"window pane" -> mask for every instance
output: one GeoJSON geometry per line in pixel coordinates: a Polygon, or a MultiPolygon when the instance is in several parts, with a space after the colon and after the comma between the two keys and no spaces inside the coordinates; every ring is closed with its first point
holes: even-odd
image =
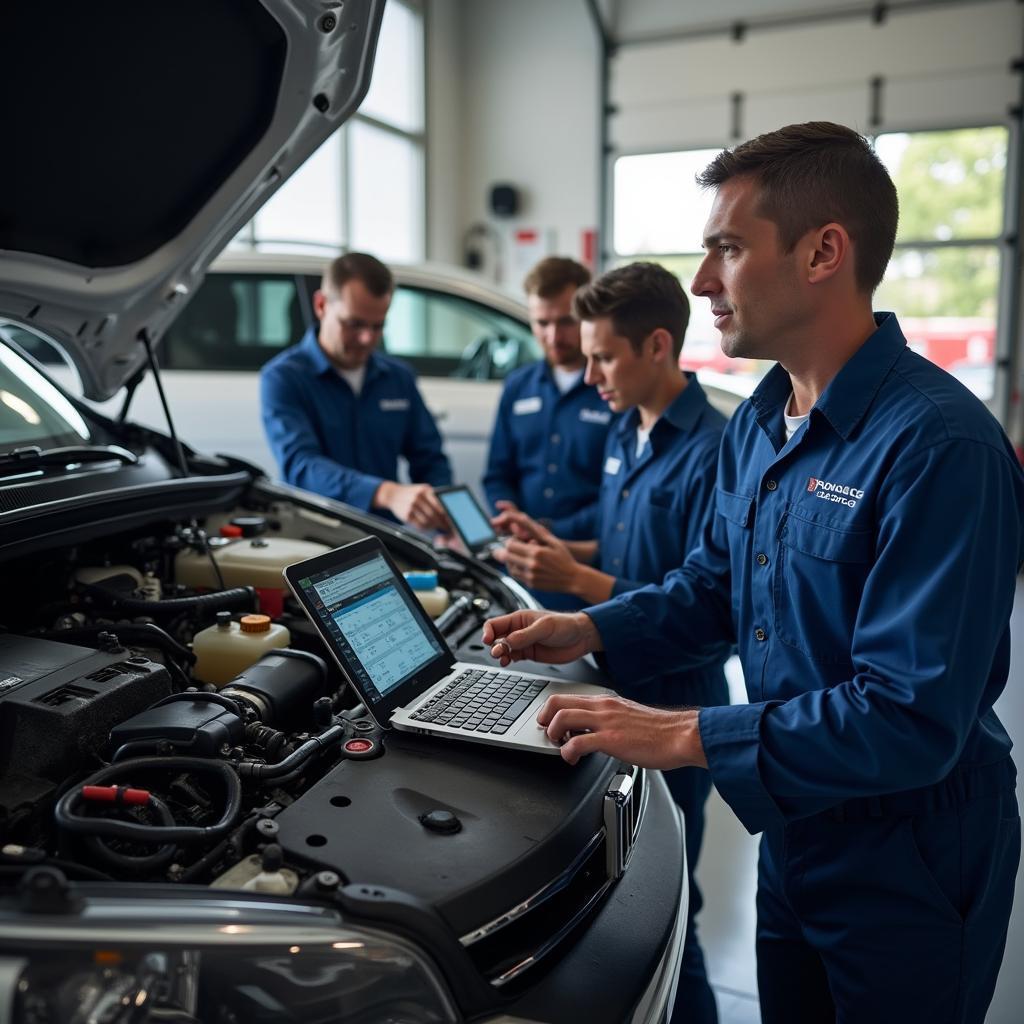
{"type": "Polygon", "coordinates": [[[422,15],[393,0],[385,8],[377,49],[371,87],[359,111],[407,131],[420,131],[423,126],[423,34],[422,15]]]}
{"type": "Polygon", "coordinates": [[[215,273],[207,276],[197,293],[168,331],[160,351],[168,369],[257,370],[277,352],[298,340],[305,330],[306,315],[293,278],[289,275],[238,275],[215,273]]]}
{"type": "Polygon", "coordinates": [[[701,250],[703,231],[713,200],[713,192],[700,190],[694,178],[718,153],[718,149],[620,157],[614,166],[614,249],[619,254],[660,253],[696,253],[701,250]]]}
{"type": "Polygon", "coordinates": [[[899,242],[932,241],[978,238],[994,238],[1002,232],[1004,190],[1008,135],[1005,127],[880,135],[876,141],[876,149],[896,183],[900,204],[899,242]]]}
{"type": "Polygon", "coordinates": [[[384,342],[387,352],[407,360],[424,376],[451,376],[474,379],[500,379],[517,366],[536,360],[541,353],[528,328],[510,317],[458,297],[408,288],[398,288],[389,311],[384,342]]]}
{"type": "MultiPolygon", "coordinates": [[[[702,259],[702,255],[665,257],[656,255],[636,255],[637,260],[650,260],[663,266],[677,276],[687,293],[690,305],[690,318],[680,358],[680,366],[687,370],[707,370],[756,379],[760,379],[773,363],[769,361],[762,361],[740,358],[728,358],[721,350],[720,333],[714,326],[714,318],[711,314],[710,301],[706,298],[693,296],[688,290],[702,259]]],[[[619,265],[630,263],[631,259],[619,260],[619,265]]]]}
{"type": "MultiPolygon", "coordinates": [[[[280,189],[259,212],[254,219],[256,241],[278,252],[290,248],[322,247],[337,250],[342,244],[341,215],[342,175],[339,138],[333,134],[280,189]]],[[[239,237],[244,239],[247,229],[239,237]]]]}
{"type": "Polygon", "coordinates": [[[386,262],[414,262],[423,258],[423,227],[422,152],[419,145],[361,122],[352,122],[349,127],[351,210],[351,249],[368,251],[386,262]]]}
{"type": "Polygon", "coordinates": [[[995,246],[933,249],[927,250],[897,249],[873,303],[876,309],[896,311],[909,346],[959,378],[983,400],[991,399],[994,392],[994,365],[997,297],[1000,263],[999,250],[995,246]]]}

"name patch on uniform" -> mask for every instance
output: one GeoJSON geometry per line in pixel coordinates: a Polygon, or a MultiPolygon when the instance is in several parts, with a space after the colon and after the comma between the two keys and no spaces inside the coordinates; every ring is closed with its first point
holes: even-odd
{"type": "Polygon", "coordinates": [[[394,399],[381,399],[379,405],[382,412],[398,411],[407,411],[410,407],[410,403],[409,399],[399,398],[394,399]]]}
{"type": "Polygon", "coordinates": [[[621,466],[621,459],[613,456],[607,456],[604,468],[604,473],[610,475],[616,475],[619,473],[621,466]]]}
{"type": "Polygon", "coordinates": [[[598,410],[585,408],[580,410],[579,417],[580,421],[602,425],[606,425],[610,422],[611,412],[607,410],[598,410]]]}
{"type": "Polygon", "coordinates": [[[541,396],[535,396],[516,400],[513,404],[513,415],[522,415],[536,413],[541,410],[543,402],[541,396]]]}
{"type": "Polygon", "coordinates": [[[813,493],[817,499],[840,504],[852,508],[856,507],[857,502],[864,497],[864,490],[823,480],[818,478],[810,477],[808,481],[807,491],[813,493]]]}

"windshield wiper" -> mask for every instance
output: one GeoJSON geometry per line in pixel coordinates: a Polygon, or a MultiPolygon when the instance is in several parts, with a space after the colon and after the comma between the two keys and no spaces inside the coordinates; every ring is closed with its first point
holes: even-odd
{"type": "Polygon", "coordinates": [[[126,465],[134,465],[138,463],[138,458],[133,452],[116,445],[78,445],[43,449],[38,446],[33,445],[18,448],[5,452],[0,452],[0,471],[17,470],[28,470],[44,467],[63,467],[74,464],[117,460],[126,465]]]}

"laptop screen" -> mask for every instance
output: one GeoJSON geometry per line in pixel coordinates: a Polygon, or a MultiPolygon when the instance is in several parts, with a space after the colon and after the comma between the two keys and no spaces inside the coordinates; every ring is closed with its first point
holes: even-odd
{"type": "Polygon", "coordinates": [[[498,539],[497,535],[473,494],[466,487],[438,491],[438,496],[446,511],[467,547],[473,550],[498,539]]]}
{"type": "Polygon", "coordinates": [[[437,669],[450,661],[450,655],[417,599],[383,554],[359,544],[368,557],[325,565],[326,555],[289,569],[289,575],[305,606],[314,618],[363,699],[375,705],[400,697],[396,691],[431,667],[437,669]],[[292,578],[291,571],[308,565],[308,573],[292,578]]]}

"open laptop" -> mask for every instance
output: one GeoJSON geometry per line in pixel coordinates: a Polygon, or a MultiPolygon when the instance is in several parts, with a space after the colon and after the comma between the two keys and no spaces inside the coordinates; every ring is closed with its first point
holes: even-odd
{"type": "Polygon", "coordinates": [[[459,662],[378,539],[370,537],[287,567],[283,576],[348,681],[378,726],[553,754],[560,750],[536,724],[536,715],[549,695],[559,693],[604,695],[612,691],[592,685],[555,680],[516,671],[459,662]]]}
{"type": "Polygon", "coordinates": [[[464,485],[454,485],[435,489],[435,493],[443,506],[452,524],[469,553],[478,558],[486,558],[493,550],[501,545],[502,541],[491,525],[489,518],[470,488],[464,485]]]}

